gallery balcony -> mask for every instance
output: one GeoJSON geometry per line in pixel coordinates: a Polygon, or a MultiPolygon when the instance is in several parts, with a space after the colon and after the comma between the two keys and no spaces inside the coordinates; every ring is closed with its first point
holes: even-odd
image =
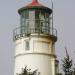
{"type": "Polygon", "coordinates": [[[57,30],[53,28],[47,28],[45,27],[41,28],[43,27],[39,28],[40,27],[36,28],[35,27],[33,28],[28,28],[24,26],[20,27],[19,27],[15,29],[14,28],[13,35],[13,39],[16,40],[19,38],[23,37],[27,37],[33,34],[44,35],[51,36],[53,38],[54,37],[57,41],[57,30]]]}

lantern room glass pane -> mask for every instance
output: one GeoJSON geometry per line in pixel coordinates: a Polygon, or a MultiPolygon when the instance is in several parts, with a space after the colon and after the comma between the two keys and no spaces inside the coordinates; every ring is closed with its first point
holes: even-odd
{"type": "Polygon", "coordinates": [[[36,32],[48,34],[49,32],[49,26],[50,28],[49,23],[49,14],[44,11],[40,10],[36,10],[35,13],[35,24],[36,32]]]}
{"type": "Polygon", "coordinates": [[[32,30],[35,26],[35,11],[29,11],[29,29],[32,30]]]}
{"type": "Polygon", "coordinates": [[[29,11],[23,11],[21,14],[21,26],[25,26],[26,24],[26,19],[29,19],[29,11]]]}
{"type": "Polygon", "coordinates": [[[40,32],[40,20],[39,13],[40,15],[40,10],[35,10],[35,32],[38,33],[40,32]]]}
{"type": "Polygon", "coordinates": [[[25,10],[25,11],[21,13],[21,33],[29,34],[34,33],[47,34],[49,33],[49,26],[50,28],[49,24],[50,26],[49,19],[49,14],[46,12],[42,10],[25,10]]]}

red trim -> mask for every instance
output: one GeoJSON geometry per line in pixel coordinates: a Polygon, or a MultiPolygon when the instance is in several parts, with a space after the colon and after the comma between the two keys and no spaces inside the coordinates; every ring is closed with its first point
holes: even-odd
{"type": "Polygon", "coordinates": [[[32,4],[31,2],[30,4],[25,7],[28,7],[36,6],[45,7],[43,5],[38,2],[38,0],[32,0],[32,4]]]}
{"type": "Polygon", "coordinates": [[[46,13],[47,11],[50,15],[52,12],[53,11],[49,8],[39,3],[38,0],[32,0],[32,2],[26,6],[23,7],[18,10],[19,14],[23,11],[21,10],[28,9],[33,9],[34,7],[34,9],[38,8],[39,9],[43,9],[45,11],[46,9],[46,13]]]}
{"type": "Polygon", "coordinates": [[[38,2],[38,0],[34,0],[31,2],[38,2]]]}

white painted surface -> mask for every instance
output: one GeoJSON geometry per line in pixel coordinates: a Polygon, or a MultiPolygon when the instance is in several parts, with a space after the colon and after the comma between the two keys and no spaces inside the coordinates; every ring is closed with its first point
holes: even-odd
{"type": "Polygon", "coordinates": [[[23,55],[16,57],[15,64],[15,74],[14,75],[17,73],[21,73],[23,67],[24,68],[26,64],[27,66],[27,67],[31,69],[33,72],[35,69],[39,69],[38,70],[41,74],[42,75],[55,75],[54,72],[55,72],[55,68],[54,64],[55,60],[54,57],[49,56],[49,55],[35,54],[25,54],[27,55],[23,55]]]}
{"type": "Polygon", "coordinates": [[[54,54],[55,54],[54,51],[53,45],[52,44],[52,40],[45,38],[41,38],[34,37],[30,38],[23,38],[16,41],[16,45],[15,50],[16,51],[15,54],[16,55],[23,53],[31,53],[36,52],[41,53],[54,54]],[[25,41],[28,40],[29,40],[30,44],[30,50],[25,50],[25,41]]]}
{"type": "Polygon", "coordinates": [[[15,70],[14,75],[16,75],[16,73],[21,73],[23,67],[24,68],[26,64],[28,67],[29,68],[33,71],[36,69],[38,69],[38,70],[41,74],[42,75],[55,75],[55,59],[57,59],[53,56],[51,55],[55,55],[55,50],[53,45],[53,41],[51,39],[44,37],[39,37],[41,36],[37,37],[39,36],[35,37],[32,37],[22,38],[15,41],[16,45],[15,50],[15,58],[16,56],[15,61],[15,70]],[[29,40],[30,45],[30,49],[28,50],[24,50],[26,49],[25,46],[26,48],[25,41],[28,40],[29,40]]]}

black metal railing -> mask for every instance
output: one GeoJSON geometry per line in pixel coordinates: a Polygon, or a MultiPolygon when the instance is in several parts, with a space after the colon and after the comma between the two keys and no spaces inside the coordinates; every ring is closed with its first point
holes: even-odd
{"type": "Polygon", "coordinates": [[[13,36],[15,40],[16,38],[23,37],[23,36],[27,36],[32,34],[44,34],[44,35],[53,35],[53,36],[57,36],[57,30],[53,28],[53,26],[51,26],[50,21],[48,21],[47,19],[41,20],[40,19],[30,20],[29,19],[24,20],[23,22],[21,23],[21,26],[17,28],[13,31],[13,36]],[[52,28],[51,28],[52,27],[52,28]]]}
{"type": "Polygon", "coordinates": [[[24,36],[28,36],[32,34],[39,34],[50,35],[58,37],[57,36],[57,30],[53,28],[27,28],[23,26],[24,27],[19,27],[14,30],[13,33],[13,38],[16,39],[24,36]]]}

